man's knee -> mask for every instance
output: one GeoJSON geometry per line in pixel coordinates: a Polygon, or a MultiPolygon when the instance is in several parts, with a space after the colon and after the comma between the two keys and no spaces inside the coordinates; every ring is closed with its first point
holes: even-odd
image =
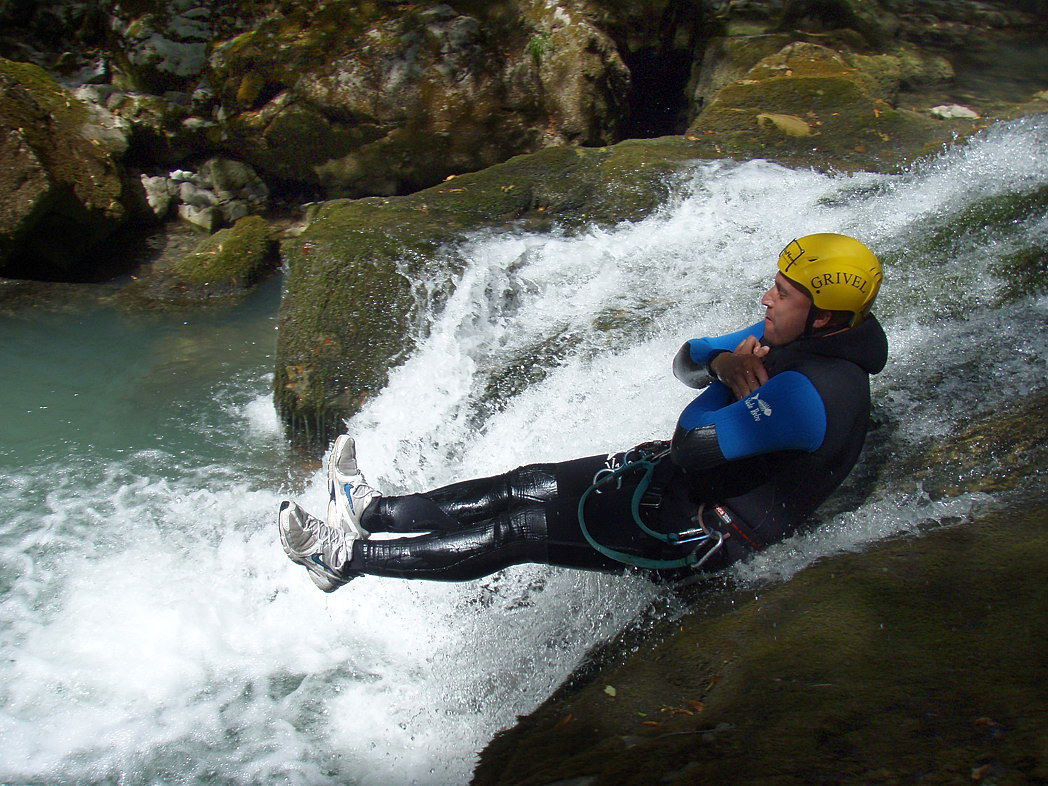
{"type": "Polygon", "coordinates": [[[510,471],[506,476],[510,496],[514,499],[524,502],[548,502],[557,496],[557,484],[555,476],[550,465],[529,465],[510,471]]]}

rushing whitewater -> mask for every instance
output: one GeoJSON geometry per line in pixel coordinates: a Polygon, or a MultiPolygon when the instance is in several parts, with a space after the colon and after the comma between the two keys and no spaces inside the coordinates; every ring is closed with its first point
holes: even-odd
{"type": "MultiPolygon", "coordinates": [[[[110,311],[15,314],[0,319],[3,443],[0,448],[0,780],[17,782],[462,783],[490,735],[545,698],[591,648],[639,617],[660,591],[645,580],[525,566],[473,584],[445,585],[364,578],[326,597],[280,551],[274,520],[277,503],[289,495],[317,514],[326,508],[323,467],[303,474],[284,444],[269,398],[275,292],[231,316],[166,323],[159,316],[133,320],[110,311]]],[[[349,424],[370,481],[390,493],[415,490],[533,462],[593,454],[667,436],[692,393],[672,379],[670,359],[685,338],[722,333],[756,321],[778,250],[793,236],[828,230],[861,237],[883,257],[887,274],[877,310],[891,341],[889,367],[873,380],[877,425],[848,489],[828,505],[822,528],[771,549],[734,572],[744,584],[785,579],[817,558],[938,521],[960,521],[995,501],[982,494],[933,501],[903,475],[901,461],[1044,385],[1048,297],[1010,287],[1009,261],[1048,245],[1048,217],[1032,211],[993,227],[964,220],[989,199],[1016,203],[1048,186],[1048,122],[1027,118],[898,175],[826,175],[763,163],[698,163],[672,203],[645,222],[573,236],[487,233],[449,252],[469,262],[450,280],[440,264],[416,286],[418,351],[393,372],[387,387],[349,424]]]]}

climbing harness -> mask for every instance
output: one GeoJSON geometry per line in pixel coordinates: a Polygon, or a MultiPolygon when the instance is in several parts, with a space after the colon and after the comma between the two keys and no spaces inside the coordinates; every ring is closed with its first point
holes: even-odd
{"type": "Polygon", "coordinates": [[[649,569],[665,569],[690,568],[697,571],[722,545],[725,537],[721,532],[707,528],[701,519],[706,506],[701,506],[695,518],[697,527],[679,532],[662,533],[652,529],[645,524],[640,514],[640,506],[659,503],[646,503],[642,500],[648,492],[654,472],[659,462],[669,454],[669,448],[654,453],[633,449],[620,454],[609,455],[606,466],[595,473],[593,482],[581,496],[578,505],[578,519],[582,533],[591,547],[608,558],[627,565],[649,569]],[[616,489],[621,489],[623,476],[644,472],[632,495],[631,511],[634,522],[645,534],[666,544],[678,546],[694,543],[695,547],[685,556],[674,559],[650,559],[615,550],[597,542],[589,531],[585,521],[585,504],[591,494],[602,492],[603,488],[614,481],[616,489]]]}

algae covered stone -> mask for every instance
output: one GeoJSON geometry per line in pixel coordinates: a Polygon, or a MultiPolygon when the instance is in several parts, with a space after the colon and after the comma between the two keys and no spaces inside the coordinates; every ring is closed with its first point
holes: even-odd
{"type": "Polygon", "coordinates": [[[328,0],[318,3],[289,2],[281,13],[263,18],[254,29],[215,45],[210,58],[210,76],[221,106],[222,126],[212,130],[212,142],[273,176],[320,187],[329,198],[403,193],[438,183],[447,175],[483,168],[518,154],[557,144],[604,144],[615,140],[624,124],[629,75],[612,41],[572,4],[554,4],[533,0],[502,4],[381,4],[352,0],[328,0]]]}
{"type": "Polygon", "coordinates": [[[623,143],[609,148],[547,148],[407,196],[333,201],[323,204],[301,236],[283,242],[282,253],[289,272],[280,311],[275,388],[276,405],[292,436],[319,446],[339,432],[343,423],[386,384],[390,367],[412,352],[411,312],[415,305],[411,285],[425,270],[427,280],[443,280],[452,288],[455,270],[463,264],[454,247],[470,232],[487,227],[576,230],[592,224],[607,225],[646,217],[670,196],[678,173],[699,154],[696,145],[679,137],[623,143]]]}
{"type": "Polygon", "coordinates": [[[780,585],[710,596],[695,613],[659,626],[655,636],[625,635],[609,647],[602,662],[592,660],[541,706],[495,737],[482,753],[472,783],[701,783],[706,784],[972,782],[971,772],[989,761],[1000,783],[1038,783],[1048,768],[1043,746],[1043,667],[1036,655],[1045,636],[1043,584],[1048,567],[1044,521],[1048,511],[1043,501],[999,511],[976,521],[872,545],[862,553],[829,556],[780,585]],[[611,702],[603,688],[616,685],[617,697],[611,702]]]}
{"type": "Polygon", "coordinates": [[[246,288],[256,282],[272,260],[275,242],[267,221],[257,216],[247,216],[237,221],[231,228],[222,230],[203,241],[194,252],[183,259],[172,271],[175,276],[186,283],[203,286],[216,285],[226,285],[238,289],[246,288]]]}
{"type": "Polygon", "coordinates": [[[85,253],[119,227],[126,215],[124,186],[118,164],[99,142],[84,136],[83,129],[89,118],[87,106],[57,84],[41,67],[0,59],[0,148],[5,152],[0,162],[0,276],[78,280],[91,278],[91,272],[84,260],[85,253]]]}
{"type": "Polygon", "coordinates": [[[273,268],[277,260],[277,241],[268,223],[259,216],[247,216],[239,220],[230,228],[219,231],[200,242],[195,249],[169,267],[144,273],[124,290],[124,302],[179,305],[227,299],[241,295],[273,268]]]}
{"type": "Polygon", "coordinates": [[[723,87],[692,124],[688,135],[711,138],[725,154],[742,157],[762,156],[797,164],[881,170],[929,152],[949,142],[955,132],[971,132],[975,125],[936,126],[929,117],[895,108],[887,101],[884,72],[872,73],[861,60],[854,66],[844,54],[816,44],[796,42],[759,61],[744,77],[723,87]],[[807,124],[810,134],[799,123],[807,124]]]}

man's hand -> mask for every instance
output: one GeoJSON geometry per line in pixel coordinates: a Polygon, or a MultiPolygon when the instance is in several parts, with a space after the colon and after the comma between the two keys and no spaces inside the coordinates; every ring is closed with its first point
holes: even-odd
{"type": "Polygon", "coordinates": [[[762,346],[754,336],[748,336],[731,353],[723,352],[715,357],[710,366],[717,378],[730,388],[738,400],[745,398],[768,380],[768,375],[761,359],[770,351],[770,347],[762,346]]]}

